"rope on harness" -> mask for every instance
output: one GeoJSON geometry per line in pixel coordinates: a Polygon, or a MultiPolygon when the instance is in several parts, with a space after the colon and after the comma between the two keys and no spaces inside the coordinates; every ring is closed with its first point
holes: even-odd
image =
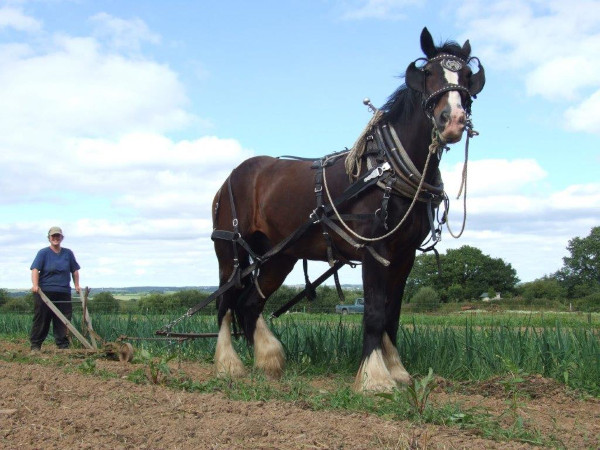
{"type": "MultiPolygon", "coordinates": [[[[463,216],[461,228],[457,235],[452,230],[449,223],[449,218],[446,222],[447,229],[452,237],[457,239],[461,237],[466,227],[467,213],[467,173],[469,149],[469,139],[480,134],[472,128],[473,126],[471,120],[469,119],[466,124],[466,128],[467,134],[465,146],[465,156],[461,179],[461,184],[456,199],[458,200],[463,193],[463,216]]],[[[446,214],[448,215],[449,211],[449,202],[446,196],[445,201],[446,214]]]]}
{"type": "Polygon", "coordinates": [[[370,105],[370,100],[366,99],[362,102],[368,106],[375,113],[360,135],[351,149],[349,154],[345,161],[345,166],[346,172],[349,176],[350,182],[354,178],[358,178],[361,171],[362,157],[365,151],[367,139],[370,134],[373,127],[383,118],[384,114],[382,111],[370,105]]]}
{"type": "MultiPolygon", "coordinates": [[[[387,238],[395,233],[404,223],[412,211],[422,190],[425,180],[425,176],[422,176],[414,196],[408,209],[404,216],[393,229],[381,236],[373,238],[362,236],[352,230],[342,218],[333,201],[328,186],[325,167],[323,167],[323,184],[329,201],[337,219],[350,234],[356,238],[368,242],[376,242],[387,238]]],[[[446,146],[440,135],[436,127],[432,128],[432,141],[430,145],[423,171],[424,175],[427,171],[432,154],[436,154],[439,148],[446,146]]]]}

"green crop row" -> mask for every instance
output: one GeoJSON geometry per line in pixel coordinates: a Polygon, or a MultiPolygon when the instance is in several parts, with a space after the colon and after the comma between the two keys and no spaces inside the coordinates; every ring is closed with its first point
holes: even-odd
{"type": "MultiPolygon", "coordinates": [[[[430,366],[438,376],[458,380],[481,380],[509,373],[538,374],[556,379],[570,386],[600,396],[600,334],[598,328],[583,320],[576,326],[565,326],[559,318],[541,325],[531,318],[519,319],[519,315],[507,317],[504,323],[497,318],[492,324],[478,320],[477,316],[462,317],[451,323],[443,323],[439,317],[419,315],[403,319],[398,335],[398,347],[404,364],[412,375],[426,375],[430,366]]],[[[360,317],[290,314],[271,322],[271,327],[284,346],[289,364],[304,373],[352,373],[357,369],[361,353],[362,339],[362,327],[360,317]]],[[[177,353],[180,358],[211,361],[215,347],[215,338],[207,338],[182,341],[157,339],[154,332],[173,320],[173,316],[150,315],[107,315],[95,314],[94,318],[94,330],[107,341],[114,341],[123,336],[137,348],[144,348],[154,354],[177,353]]],[[[28,333],[31,323],[31,315],[3,314],[0,318],[0,335],[24,336],[28,333]]],[[[181,321],[172,331],[177,332],[217,332],[216,319],[212,316],[192,316],[181,321]]],[[[234,344],[245,363],[251,364],[252,350],[239,338],[234,344]]],[[[76,313],[73,323],[80,328],[80,316],[76,313]]]]}

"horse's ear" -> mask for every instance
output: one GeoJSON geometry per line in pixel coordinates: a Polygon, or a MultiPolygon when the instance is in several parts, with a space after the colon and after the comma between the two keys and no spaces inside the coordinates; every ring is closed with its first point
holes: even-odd
{"type": "Polygon", "coordinates": [[[416,63],[412,62],[408,67],[406,71],[405,78],[405,82],[408,87],[419,92],[423,92],[424,88],[424,72],[416,67],[416,63]]]}
{"type": "Polygon", "coordinates": [[[478,66],[479,68],[478,72],[472,75],[470,81],[469,87],[469,91],[472,96],[476,96],[483,88],[485,84],[485,72],[483,67],[480,63],[478,66]]]}
{"type": "Polygon", "coordinates": [[[462,47],[462,51],[464,52],[465,56],[469,56],[471,52],[471,46],[469,40],[466,40],[462,47]]]}
{"type": "Polygon", "coordinates": [[[436,47],[434,43],[433,39],[430,33],[426,27],[424,27],[421,34],[420,39],[421,48],[424,53],[429,59],[435,56],[436,52],[436,47]]]}

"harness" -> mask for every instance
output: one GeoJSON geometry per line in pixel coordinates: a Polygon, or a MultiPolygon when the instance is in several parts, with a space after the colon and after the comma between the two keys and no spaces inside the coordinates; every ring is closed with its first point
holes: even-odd
{"type": "MultiPolygon", "coordinates": [[[[214,230],[210,239],[230,241],[233,247],[234,267],[231,276],[221,288],[203,302],[202,307],[224,292],[232,286],[242,288],[242,279],[251,275],[259,293],[263,297],[258,281],[260,266],[272,257],[290,247],[314,225],[320,224],[327,248],[327,258],[334,277],[338,295],[342,292],[339,282],[337,270],[345,264],[356,264],[341,255],[335,247],[331,234],[333,232],[356,250],[367,250],[373,258],[385,267],[391,264],[373,248],[371,243],[387,238],[399,228],[410,214],[417,201],[426,203],[433,242],[437,243],[440,239],[441,231],[434,221],[437,210],[444,199],[443,185],[438,171],[435,177],[439,184],[432,184],[425,182],[424,177],[413,164],[392,127],[385,124],[375,128],[368,142],[366,152],[367,170],[360,176],[336,199],[331,198],[326,178],[326,170],[342,157],[348,156],[348,150],[331,154],[315,161],[311,159],[288,156],[283,157],[313,162],[312,167],[315,171],[315,185],[314,189],[316,205],[306,221],[287,237],[262,255],[257,255],[239,233],[235,201],[230,179],[228,179],[228,187],[232,216],[232,231],[214,230]],[[412,203],[402,219],[393,229],[378,237],[373,238],[357,235],[347,223],[357,221],[380,220],[387,231],[388,205],[391,194],[412,198],[412,203]],[[379,187],[382,191],[381,207],[371,214],[340,214],[338,208],[374,187],[379,187]],[[238,246],[245,248],[253,262],[243,270],[240,266],[238,256],[238,246]]],[[[309,298],[313,297],[314,284],[308,279],[306,259],[303,263],[306,286],[305,290],[309,298]]],[[[424,171],[425,172],[431,155],[438,151],[439,141],[434,138],[424,171]]]]}
{"type": "MultiPolygon", "coordinates": [[[[332,231],[355,249],[368,251],[372,257],[385,267],[389,262],[375,251],[371,243],[385,239],[395,233],[403,224],[417,202],[425,203],[431,235],[425,244],[432,243],[428,248],[420,247],[421,251],[433,251],[438,255],[435,246],[441,239],[441,227],[446,221],[449,204],[438,168],[431,183],[424,181],[432,154],[440,158],[443,150],[447,148],[435,125],[432,130],[432,140],[422,174],[415,166],[402,144],[393,127],[385,123],[379,124],[381,113],[365,98],[364,103],[376,114],[359,139],[365,146],[359,157],[366,160],[367,169],[361,176],[353,175],[355,181],[336,199],[332,199],[327,182],[327,169],[342,157],[348,157],[350,149],[328,155],[318,160],[289,156],[280,157],[313,162],[316,206],[306,221],[291,234],[262,255],[256,254],[240,233],[231,178],[227,179],[232,218],[232,230],[214,230],[210,239],[231,242],[234,256],[232,273],[228,280],[203,301],[188,310],[184,315],[157,331],[157,335],[171,335],[170,329],[182,320],[194,314],[233,287],[243,288],[243,279],[250,277],[260,295],[264,298],[258,282],[260,267],[272,257],[289,248],[303,236],[311,227],[320,224],[327,247],[327,259],[331,267],[314,282],[310,282],[307,271],[307,259],[303,260],[306,288],[270,316],[278,317],[305,297],[315,298],[315,288],[333,274],[338,294],[343,299],[337,271],[346,264],[353,266],[357,264],[346,259],[338,252],[331,236],[332,231]],[[338,208],[373,187],[378,187],[382,192],[381,207],[374,212],[369,214],[340,214],[338,208]],[[401,220],[390,230],[387,222],[390,195],[412,199],[411,204],[401,220]],[[353,221],[373,220],[375,218],[380,221],[386,231],[382,236],[370,237],[358,235],[347,223],[353,221]],[[240,265],[238,245],[247,251],[252,261],[243,270],[240,265]],[[439,218],[439,206],[443,203],[446,211],[439,218]],[[328,202],[323,201],[326,195],[328,202]]],[[[472,96],[468,89],[460,85],[448,83],[423,99],[423,107],[428,117],[432,120],[431,111],[435,99],[442,93],[453,90],[465,91],[470,95],[467,109],[465,160],[461,192],[464,188],[466,202],[466,168],[469,139],[478,134],[472,127],[470,119],[470,100],[472,96]]],[[[440,61],[442,66],[450,70],[459,71],[467,62],[453,55],[441,54],[426,62],[440,61]]],[[[466,203],[462,229],[457,236],[448,228],[453,237],[460,237],[466,221],[466,203]]],[[[221,191],[219,191],[215,209],[215,217],[218,213],[221,191]]],[[[357,161],[358,173],[361,161],[357,161]]]]}

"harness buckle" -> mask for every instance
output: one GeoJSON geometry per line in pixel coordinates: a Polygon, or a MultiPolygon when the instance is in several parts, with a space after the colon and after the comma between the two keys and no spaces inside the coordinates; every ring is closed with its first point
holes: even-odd
{"type": "Polygon", "coordinates": [[[374,178],[378,178],[382,176],[385,171],[387,171],[391,170],[391,166],[386,160],[381,166],[377,167],[367,176],[363,179],[364,182],[368,182],[374,178]]]}
{"type": "Polygon", "coordinates": [[[391,183],[387,185],[386,185],[384,189],[383,199],[389,199],[391,195],[392,187],[391,183]]]}
{"type": "Polygon", "coordinates": [[[323,209],[323,206],[320,206],[316,208],[310,213],[309,218],[313,223],[314,224],[316,224],[320,222],[320,215],[318,211],[323,209]]]}

